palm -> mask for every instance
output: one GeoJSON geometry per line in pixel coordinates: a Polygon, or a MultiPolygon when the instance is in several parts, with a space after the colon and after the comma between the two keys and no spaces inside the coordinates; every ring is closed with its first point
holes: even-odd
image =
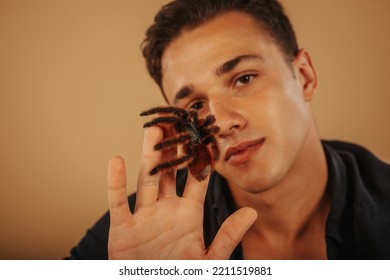
{"type": "Polygon", "coordinates": [[[203,207],[199,204],[185,198],[165,198],[161,199],[154,205],[150,207],[138,209],[133,218],[128,220],[121,224],[111,228],[110,233],[111,251],[109,257],[123,259],[150,259],[152,254],[154,259],[198,259],[202,258],[206,255],[203,243],[203,233],[202,229],[203,213],[203,207]],[[131,232],[131,239],[126,235],[131,232]]]}

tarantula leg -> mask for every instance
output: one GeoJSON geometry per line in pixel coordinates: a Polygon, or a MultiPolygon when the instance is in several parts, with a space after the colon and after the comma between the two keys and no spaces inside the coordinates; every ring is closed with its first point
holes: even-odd
{"type": "Polygon", "coordinates": [[[155,145],[154,148],[154,150],[160,150],[166,148],[168,148],[176,144],[186,142],[186,141],[191,139],[191,136],[187,134],[178,137],[174,137],[167,139],[164,141],[155,145]]]}
{"type": "Polygon", "coordinates": [[[200,126],[200,128],[206,127],[214,123],[215,123],[216,119],[215,116],[211,115],[208,115],[204,121],[200,126]]]}
{"type": "Polygon", "coordinates": [[[144,128],[150,127],[160,123],[173,123],[175,124],[179,122],[179,120],[175,117],[158,117],[148,122],[143,125],[144,128]]]}
{"type": "Polygon", "coordinates": [[[166,169],[170,169],[175,166],[179,165],[191,159],[193,155],[189,155],[189,154],[175,160],[166,162],[158,165],[149,172],[150,175],[155,175],[158,171],[166,169]]]}
{"type": "Polygon", "coordinates": [[[215,161],[219,159],[219,155],[220,155],[218,146],[215,137],[211,136],[209,136],[202,142],[206,145],[211,144],[211,149],[213,153],[213,157],[215,161]]]}
{"type": "Polygon", "coordinates": [[[158,113],[171,113],[183,118],[187,118],[188,114],[189,113],[185,110],[181,108],[171,106],[169,107],[155,107],[145,111],[141,112],[140,116],[146,116],[158,113]]]}
{"type": "Polygon", "coordinates": [[[217,126],[214,126],[208,129],[207,130],[208,133],[211,134],[215,134],[219,132],[220,130],[221,129],[217,126]]]}
{"type": "Polygon", "coordinates": [[[199,122],[198,112],[193,110],[189,111],[189,113],[192,118],[194,123],[196,124],[200,123],[199,122]]]}

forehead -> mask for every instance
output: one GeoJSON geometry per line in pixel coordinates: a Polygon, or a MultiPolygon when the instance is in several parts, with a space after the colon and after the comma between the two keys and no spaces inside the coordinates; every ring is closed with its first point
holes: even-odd
{"type": "Polygon", "coordinates": [[[165,50],[162,57],[162,83],[164,91],[169,99],[172,90],[187,82],[191,81],[191,78],[198,74],[197,71],[204,73],[215,70],[219,65],[235,57],[245,54],[259,54],[263,56],[269,47],[276,47],[269,34],[261,27],[261,25],[250,16],[241,12],[227,12],[193,29],[185,30],[165,50]]]}

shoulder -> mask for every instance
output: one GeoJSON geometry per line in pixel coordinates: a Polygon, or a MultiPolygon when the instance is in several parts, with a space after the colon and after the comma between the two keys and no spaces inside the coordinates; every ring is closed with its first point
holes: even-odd
{"type": "Polygon", "coordinates": [[[338,141],[322,141],[325,149],[332,155],[340,158],[346,169],[347,175],[352,176],[362,181],[363,184],[375,189],[382,189],[390,195],[390,165],[377,157],[367,149],[359,145],[351,143],[338,141]]]}
{"type": "Polygon", "coordinates": [[[325,148],[332,157],[338,157],[345,169],[347,185],[354,188],[356,203],[367,204],[368,207],[370,203],[366,199],[381,205],[381,208],[385,208],[390,214],[390,205],[389,201],[390,197],[390,165],[381,160],[368,150],[360,145],[338,141],[322,141],[325,148]]]}
{"type": "Polygon", "coordinates": [[[342,156],[346,155],[352,157],[359,167],[364,169],[367,168],[369,169],[366,171],[374,171],[371,167],[378,167],[385,170],[389,171],[390,165],[381,160],[370,151],[361,145],[347,142],[337,141],[322,140],[323,145],[329,147],[334,151],[342,156]]]}
{"type": "Polygon", "coordinates": [[[333,194],[331,220],[335,222],[341,230],[344,244],[350,244],[351,257],[356,258],[377,259],[390,258],[390,165],[377,158],[374,154],[362,146],[350,143],[335,141],[323,141],[324,149],[327,157],[329,174],[328,184],[333,194]]]}

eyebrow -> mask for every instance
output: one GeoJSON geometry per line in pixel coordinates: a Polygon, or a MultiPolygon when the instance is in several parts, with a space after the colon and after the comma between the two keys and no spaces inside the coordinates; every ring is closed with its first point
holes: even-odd
{"type": "Polygon", "coordinates": [[[176,92],[173,102],[173,104],[175,104],[180,100],[185,98],[192,94],[194,90],[194,87],[191,85],[181,88],[177,93],[176,92]]]}
{"type": "Polygon", "coordinates": [[[225,74],[231,71],[239,64],[244,61],[253,60],[264,60],[262,56],[258,55],[253,55],[249,54],[247,55],[241,55],[234,58],[224,63],[215,70],[215,74],[218,76],[224,75],[225,74]]]}
{"type": "MultiPolygon", "coordinates": [[[[221,65],[214,71],[217,76],[221,76],[231,71],[238,65],[242,62],[250,60],[264,60],[263,56],[257,55],[247,54],[249,55],[241,55],[234,58],[225,62],[221,65]]],[[[194,86],[192,85],[187,85],[182,88],[176,93],[174,97],[173,104],[175,104],[180,100],[186,98],[191,95],[194,91],[194,86]]]]}

